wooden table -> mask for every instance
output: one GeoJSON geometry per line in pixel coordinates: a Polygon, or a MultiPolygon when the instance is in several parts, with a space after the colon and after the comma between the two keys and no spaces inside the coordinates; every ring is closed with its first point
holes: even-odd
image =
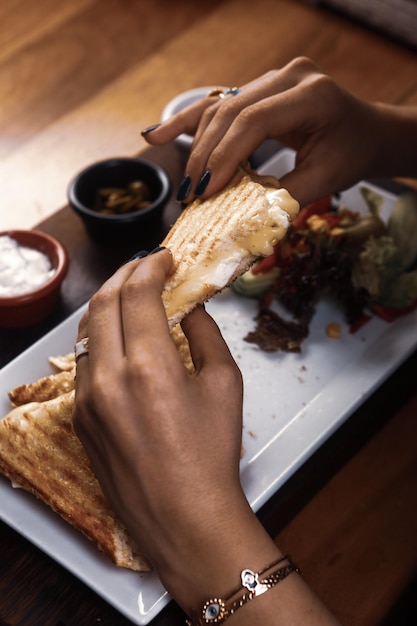
{"type": "MultiPolygon", "coordinates": [[[[0,332],[0,366],[4,364],[83,303],[132,251],[127,249],[105,250],[91,243],[77,217],[66,207],[65,191],[69,178],[85,164],[114,154],[141,154],[165,165],[177,185],[186,157],[175,145],[157,149],[146,149],[139,130],[157,121],[164,104],[180,91],[206,84],[240,84],[301,54],[311,56],[342,84],[364,97],[398,103],[417,104],[417,57],[414,51],[347,19],[302,1],[201,0],[197,3],[184,0],[121,1],[113,0],[37,0],[3,0],[0,9],[0,170],[2,185],[0,228],[38,226],[60,238],[69,249],[71,264],[58,313],[41,325],[21,332],[0,332]]],[[[416,494],[417,462],[417,393],[415,379],[417,357],[415,353],[351,418],[260,511],[260,517],[276,540],[300,565],[307,580],[345,625],[406,624],[400,599],[413,583],[417,566],[417,517],[416,494]]],[[[102,599],[5,524],[0,524],[0,625],[38,626],[121,625],[129,623],[102,599]]],[[[154,620],[155,626],[183,624],[183,614],[172,604],[154,620]]],[[[179,209],[173,200],[164,215],[165,229],[179,209]]],[[[154,245],[151,240],[138,243],[138,248],[154,245]]]]}

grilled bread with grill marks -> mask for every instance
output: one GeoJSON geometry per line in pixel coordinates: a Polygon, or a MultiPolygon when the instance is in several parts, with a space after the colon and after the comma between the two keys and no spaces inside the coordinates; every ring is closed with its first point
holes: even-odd
{"type": "Polygon", "coordinates": [[[276,243],[285,236],[292,218],[299,210],[298,202],[284,189],[280,188],[279,181],[271,176],[260,176],[242,169],[225,189],[204,201],[196,199],[186,208],[174,224],[161,245],[169,249],[173,256],[174,269],[167,281],[162,295],[170,326],[174,326],[199,303],[206,301],[215,294],[231,284],[233,280],[246,271],[259,257],[271,254],[276,243]]]}
{"type": "Polygon", "coordinates": [[[64,519],[94,542],[101,551],[118,566],[138,571],[150,571],[150,566],[128,534],[126,529],[110,507],[93,472],[87,455],[73,428],[72,421],[72,412],[74,400],[74,390],[43,402],[33,402],[13,409],[0,423],[0,471],[12,481],[41,499],[64,519]]]}
{"type": "Polygon", "coordinates": [[[32,383],[19,385],[9,392],[9,398],[13,407],[21,406],[33,401],[40,402],[46,401],[68,392],[75,388],[75,366],[73,370],[63,371],[47,376],[43,377],[32,383]]]}

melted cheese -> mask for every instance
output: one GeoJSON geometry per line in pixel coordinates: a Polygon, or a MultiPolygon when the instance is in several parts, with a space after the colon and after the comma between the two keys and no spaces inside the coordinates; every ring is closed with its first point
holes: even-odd
{"type": "Polygon", "coordinates": [[[264,216],[260,216],[261,223],[256,230],[248,233],[239,239],[240,247],[249,252],[255,256],[268,256],[273,253],[273,248],[278,241],[284,237],[288,229],[291,216],[296,215],[299,209],[299,204],[284,188],[268,188],[265,195],[270,205],[266,219],[264,216]]]}
{"type": "Polygon", "coordinates": [[[284,237],[288,229],[291,217],[299,211],[299,204],[285,189],[267,188],[266,195],[269,205],[266,212],[251,219],[248,225],[248,231],[244,231],[233,239],[229,238],[221,243],[218,249],[218,253],[214,259],[207,259],[204,265],[191,266],[187,277],[169,293],[169,300],[166,305],[166,311],[168,318],[172,317],[180,307],[200,299],[205,291],[208,295],[213,289],[219,290],[228,285],[240,266],[244,258],[248,256],[258,257],[272,255],[275,244],[284,237]]]}

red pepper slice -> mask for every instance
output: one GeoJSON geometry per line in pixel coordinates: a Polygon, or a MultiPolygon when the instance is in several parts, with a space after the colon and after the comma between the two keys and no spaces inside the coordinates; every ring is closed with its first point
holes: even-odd
{"type": "Polygon", "coordinates": [[[349,333],[354,334],[367,323],[373,318],[370,315],[364,314],[349,326],[349,333]]]}
{"type": "Polygon", "coordinates": [[[251,270],[253,274],[266,273],[273,269],[277,264],[277,260],[279,255],[278,248],[279,243],[274,246],[274,251],[272,255],[267,256],[253,266],[251,270]]]}
{"type": "Polygon", "coordinates": [[[262,304],[265,308],[269,308],[271,306],[273,299],[272,294],[268,292],[261,297],[262,304]]]}
{"type": "Polygon", "coordinates": [[[393,322],[398,318],[409,313],[417,308],[417,301],[416,301],[405,307],[393,307],[376,304],[373,305],[372,308],[373,313],[385,321],[389,322],[393,322]]]}
{"type": "Polygon", "coordinates": [[[313,215],[321,215],[329,211],[331,207],[331,195],[322,198],[307,205],[301,209],[299,213],[292,222],[293,226],[296,230],[304,229],[308,218],[313,215]]]}

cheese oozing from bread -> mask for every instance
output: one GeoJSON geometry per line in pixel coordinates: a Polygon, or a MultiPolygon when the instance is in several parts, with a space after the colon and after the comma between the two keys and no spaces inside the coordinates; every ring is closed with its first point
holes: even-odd
{"type": "Polygon", "coordinates": [[[205,201],[195,200],[187,207],[175,223],[162,244],[171,251],[174,261],[174,269],[167,281],[162,296],[170,326],[174,326],[199,303],[207,300],[230,284],[243,273],[261,256],[269,256],[273,251],[274,245],[285,236],[292,218],[298,213],[299,203],[284,189],[279,187],[279,182],[271,177],[265,177],[240,171],[229,186],[205,201]]]}

